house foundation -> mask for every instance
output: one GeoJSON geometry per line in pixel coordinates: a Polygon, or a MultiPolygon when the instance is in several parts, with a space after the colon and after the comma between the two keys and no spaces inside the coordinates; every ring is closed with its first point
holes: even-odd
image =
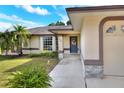
{"type": "Polygon", "coordinates": [[[102,78],[103,76],[103,66],[89,65],[85,65],[85,77],[88,78],[102,78]]]}

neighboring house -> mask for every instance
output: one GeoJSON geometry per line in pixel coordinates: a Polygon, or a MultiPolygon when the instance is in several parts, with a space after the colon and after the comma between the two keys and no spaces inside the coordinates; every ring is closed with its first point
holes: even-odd
{"type": "Polygon", "coordinates": [[[28,48],[24,48],[23,52],[27,53],[32,52],[41,52],[45,50],[52,51],[58,51],[59,55],[59,58],[63,58],[63,55],[67,53],[67,54],[74,53],[80,53],[82,61],[83,63],[84,61],[86,77],[87,76],[102,77],[103,75],[118,76],[124,76],[124,6],[119,5],[116,5],[112,6],[100,6],[86,7],[82,7],[66,8],[67,12],[72,24],[72,26],[51,26],[41,27],[29,29],[32,35],[29,46],[28,48]]]}

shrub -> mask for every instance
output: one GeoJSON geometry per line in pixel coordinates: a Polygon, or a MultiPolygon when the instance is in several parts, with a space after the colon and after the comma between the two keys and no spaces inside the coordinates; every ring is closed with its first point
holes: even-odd
{"type": "Polygon", "coordinates": [[[25,69],[21,71],[14,72],[13,74],[13,78],[9,79],[9,81],[8,85],[12,88],[47,88],[51,86],[50,81],[52,80],[50,76],[48,74],[45,69],[40,66],[36,66],[34,67],[30,67],[25,69]]]}
{"type": "Polygon", "coordinates": [[[58,57],[58,53],[56,52],[42,52],[44,53],[36,54],[29,54],[29,57],[44,57],[57,58],[58,57]]]}
{"type": "Polygon", "coordinates": [[[58,56],[58,53],[56,52],[43,52],[45,53],[41,53],[41,56],[45,57],[49,57],[54,58],[58,56]]]}
{"type": "Polygon", "coordinates": [[[41,54],[34,54],[32,53],[27,56],[31,57],[41,57],[41,54]]]}

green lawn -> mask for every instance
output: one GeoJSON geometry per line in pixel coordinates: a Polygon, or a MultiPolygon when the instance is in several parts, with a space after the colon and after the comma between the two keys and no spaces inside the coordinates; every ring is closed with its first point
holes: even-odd
{"type": "Polygon", "coordinates": [[[1,47],[0,49],[0,55],[1,53],[1,47]]]}
{"type": "Polygon", "coordinates": [[[32,66],[41,65],[46,68],[47,71],[49,72],[54,68],[58,61],[56,58],[49,58],[35,57],[31,58],[27,57],[6,57],[0,56],[0,87],[7,87],[6,83],[8,82],[8,78],[11,77],[11,73],[18,70],[22,70],[27,67],[32,66]],[[48,61],[49,59],[49,63],[48,61]]]}

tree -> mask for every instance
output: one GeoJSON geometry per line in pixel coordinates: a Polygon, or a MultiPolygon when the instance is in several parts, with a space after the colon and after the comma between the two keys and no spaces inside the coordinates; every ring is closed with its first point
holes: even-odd
{"type": "Polygon", "coordinates": [[[56,24],[55,23],[51,23],[47,26],[55,26],[56,24]]]}
{"type": "Polygon", "coordinates": [[[65,25],[65,23],[61,21],[57,21],[56,24],[56,26],[60,26],[65,25]]]}
{"type": "Polygon", "coordinates": [[[0,42],[1,52],[4,53],[2,52],[6,51],[5,54],[8,55],[8,51],[11,50],[13,50],[14,46],[13,43],[12,33],[8,31],[8,28],[4,33],[0,33],[0,42]]]}
{"type": "Polygon", "coordinates": [[[67,25],[71,25],[71,21],[69,19],[66,23],[67,25]]]}
{"type": "Polygon", "coordinates": [[[47,26],[61,26],[65,25],[65,23],[61,21],[57,21],[56,23],[51,23],[47,26]]]}
{"type": "Polygon", "coordinates": [[[17,49],[18,54],[21,55],[23,54],[22,50],[22,46],[27,46],[29,41],[29,33],[27,29],[26,31],[26,27],[19,25],[15,25],[13,26],[14,30],[14,38],[15,46],[17,49]]]}
{"type": "Polygon", "coordinates": [[[4,32],[1,32],[0,35],[0,46],[2,54],[5,50],[6,55],[7,55],[9,50],[13,51],[15,48],[16,48],[19,55],[20,55],[24,54],[22,52],[22,46],[27,46],[29,41],[29,36],[30,38],[29,33],[25,28],[26,27],[24,27],[20,25],[15,25],[14,27],[13,25],[14,31],[11,31],[11,33],[8,29],[4,32]]]}

